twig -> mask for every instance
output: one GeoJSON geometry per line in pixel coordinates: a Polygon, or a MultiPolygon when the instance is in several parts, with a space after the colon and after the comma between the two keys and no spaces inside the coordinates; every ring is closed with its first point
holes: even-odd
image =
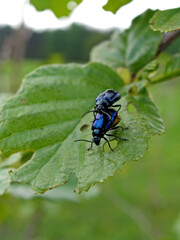
{"type": "Polygon", "coordinates": [[[156,56],[158,55],[168,47],[180,34],[180,30],[175,30],[177,31],[174,31],[164,34],[164,37],[158,49],[156,56]]]}

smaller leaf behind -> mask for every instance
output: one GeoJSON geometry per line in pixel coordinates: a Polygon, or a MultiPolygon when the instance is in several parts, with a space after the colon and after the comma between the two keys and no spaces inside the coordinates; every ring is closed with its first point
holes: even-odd
{"type": "Polygon", "coordinates": [[[155,57],[158,47],[162,39],[162,34],[153,31],[149,26],[149,21],[155,12],[156,11],[148,10],[146,12],[139,16],[134,19],[130,28],[122,32],[113,34],[109,41],[105,41],[96,46],[92,49],[91,56],[91,61],[95,61],[99,62],[104,63],[113,68],[116,69],[120,67],[128,68],[130,70],[131,74],[135,74],[137,71],[143,67],[150,61],[155,57]]]}
{"type": "Polygon", "coordinates": [[[161,11],[157,11],[150,20],[150,26],[154,31],[167,32],[173,31],[179,29],[180,29],[180,8],[175,8],[177,9],[172,9],[161,11]]]}
{"type": "Polygon", "coordinates": [[[52,10],[53,13],[59,18],[64,16],[68,16],[75,7],[83,1],[81,0],[72,0],[74,1],[66,0],[30,0],[30,3],[35,6],[35,8],[39,11],[48,10],[46,9],[52,10]]]}
{"type": "Polygon", "coordinates": [[[133,0],[108,0],[108,2],[103,7],[106,11],[110,11],[114,13],[115,13],[123,6],[131,2],[133,0]]]}
{"type": "Polygon", "coordinates": [[[171,80],[176,78],[180,78],[180,54],[172,55],[171,55],[167,53],[161,53],[156,59],[149,63],[141,70],[138,73],[135,80],[139,81],[144,80],[148,80],[150,84],[154,84],[160,82],[168,80],[171,80]]]}

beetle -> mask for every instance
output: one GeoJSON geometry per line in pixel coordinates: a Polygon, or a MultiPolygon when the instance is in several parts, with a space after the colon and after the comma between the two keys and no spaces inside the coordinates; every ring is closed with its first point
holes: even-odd
{"type": "MultiPolygon", "coordinates": [[[[83,116],[88,113],[90,112],[97,113],[103,113],[107,115],[108,115],[108,111],[109,107],[119,107],[119,110],[118,108],[117,113],[120,109],[121,107],[120,103],[119,105],[112,105],[116,102],[121,98],[121,96],[119,92],[115,90],[111,89],[108,89],[101,93],[100,93],[96,99],[96,104],[93,110],[87,112],[82,115],[83,116]]],[[[94,117],[95,119],[95,115],[94,113],[94,117]]],[[[110,115],[109,116],[110,118],[110,115]]]]}
{"type": "Polygon", "coordinates": [[[116,126],[120,121],[120,117],[118,113],[118,112],[113,109],[107,109],[107,113],[109,114],[99,113],[97,113],[94,120],[91,128],[93,137],[92,141],[83,139],[75,140],[75,142],[82,141],[90,142],[91,143],[91,147],[87,149],[90,150],[92,147],[94,142],[97,145],[99,145],[102,138],[108,143],[109,147],[112,151],[114,151],[111,147],[111,146],[108,140],[105,136],[110,136],[115,137],[119,139],[124,141],[128,141],[128,139],[122,138],[118,136],[111,134],[106,133],[110,130],[114,130],[118,128],[120,128],[124,130],[129,128],[124,128],[121,126],[116,126]]]}

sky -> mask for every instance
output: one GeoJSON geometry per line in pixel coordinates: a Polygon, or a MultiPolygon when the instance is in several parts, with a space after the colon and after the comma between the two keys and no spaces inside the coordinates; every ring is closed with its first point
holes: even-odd
{"type": "MultiPolygon", "coordinates": [[[[180,6],[180,0],[135,0],[128,4],[124,6],[115,14],[106,11],[101,8],[108,0],[84,0],[73,12],[69,17],[57,19],[53,13],[49,9],[42,12],[38,12],[33,6],[29,4],[29,0],[0,0],[0,26],[5,25],[9,25],[13,27],[17,27],[23,23],[28,27],[36,31],[41,31],[49,29],[54,29],[63,28],[68,26],[72,23],[77,23],[84,24],[91,27],[101,30],[107,30],[111,28],[119,28],[123,29],[129,27],[133,18],[140,14],[149,8],[154,9],[158,9],[163,10],[172,8],[176,8],[180,6]]],[[[73,0],[72,3],[73,6],[73,0]]]]}

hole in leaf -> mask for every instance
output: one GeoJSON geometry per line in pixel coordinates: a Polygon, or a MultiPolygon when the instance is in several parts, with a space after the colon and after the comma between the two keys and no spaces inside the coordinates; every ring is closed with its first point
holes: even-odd
{"type": "Polygon", "coordinates": [[[84,131],[90,126],[87,124],[85,124],[81,126],[80,131],[84,131]]]}
{"type": "Polygon", "coordinates": [[[128,92],[129,92],[130,95],[134,96],[138,94],[138,88],[139,87],[135,86],[131,88],[130,88],[128,92]]]}
{"type": "MultiPolygon", "coordinates": [[[[106,141],[103,146],[103,151],[106,153],[112,152],[112,151],[109,147],[108,143],[106,141]]],[[[118,141],[116,140],[112,140],[108,142],[110,143],[112,149],[115,149],[117,145],[118,141]]]]}
{"type": "Polygon", "coordinates": [[[138,112],[136,106],[135,107],[134,103],[129,103],[127,107],[128,112],[131,113],[137,113],[138,112]]]}
{"type": "Polygon", "coordinates": [[[28,152],[22,152],[21,161],[21,163],[24,163],[31,159],[31,158],[33,154],[33,152],[32,152],[26,151],[28,152]]]}
{"type": "Polygon", "coordinates": [[[21,98],[20,100],[21,104],[26,104],[26,99],[25,98],[21,98]]]}

